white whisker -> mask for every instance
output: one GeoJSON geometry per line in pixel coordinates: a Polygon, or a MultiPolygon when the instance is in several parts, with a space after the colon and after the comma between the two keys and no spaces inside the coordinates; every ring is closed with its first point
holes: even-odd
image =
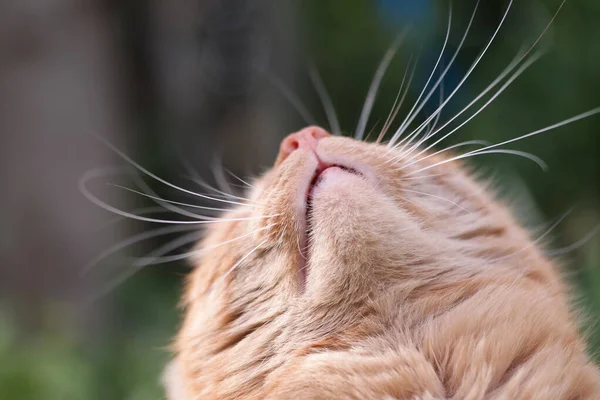
{"type": "MultiPolygon", "coordinates": [[[[525,62],[497,91],[492,97],[467,119],[449,132],[407,160],[409,162],[420,155],[427,151],[447,138],[464,126],[490,105],[501,94],[524,72],[541,57],[542,53],[538,52],[525,62]]],[[[476,98],[451,119],[435,132],[430,136],[432,136],[438,133],[470,107],[501,81],[518,63],[511,63],[505,71],[487,88],[476,98]]],[[[409,154],[424,141],[421,141],[412,149],[407,153],[409,154]]]]}
{"type": "Polygon", "coordinates": [[[104,202],[94,195],[87,189],[86,184],[89,180],[95,178],[98,171],[95,170],[89,171],[79,180],[79,190],[88,200],[100,207],[115,214],[137,220],[148,222],[171,224],[202,225],[203,224],[218,223],[249,220],[264,219],[273,217],[276,215],[266,216],[241,218],[221,219],[217,218],[203,217],[207,220],[184,221],[180,220],[171,220],[150,218],[144,217],[121,210],[104,202]]]}
{"type": "Polygon", "coordinates": [[[546,231],[535,240],[530,243],[522,248],[508,255],[500,257],[490,260],[492,262],[496,262],[504,260],[512,257],[524,251],[537,245],[559,225],[572,211],[572,208],[562,216],[546,231]]]}
{"type": "Polygon", "coordinates": [[[556,256],[568,253],[578,249],[582,247],[586,244],[596,235],[600,232],[600,224],[598,224],[589,232],[583,238],[568,246],[558,249],[545,252],[549,256],[556,256]]]}
{"type": "MultiPolygon", "coordinates": [[[[235,179],[237,180],[249,188],[253,188],[253,185],[252,185],[245,180],[241,178],[228,169],[226,168],[225,167],[225,172],[227,173],[235,179]]],[[[244,199],[247,200],[249,199],[244,199]]]]}
{"type": "MultiPolygon", "coordinates": [[[[96,293],[88,298],[86,302],[88,305],[97,301],[111,292],[146,266],[185,259],[195,254],[213,249],[218,247],[241,239],[254,234],[259,231],[267,229],[277,224],[273,224],[244,235],[220,243],[216,245],[178,255],[162,257],[150,257],[141,259],[124,273],[112,280],[96,293]]],[[[239,260],[237,265],[234,265],[229,272],[263,244],[267,242],[267,240],[265,240],[250,253],[246,255],[243,259],[239,260]]]]}
{"type": "Polygon", "coordinates": [[[252,204],[247,198],[240,196],[235,195],[221,191],[221,190],[214,187],[209,184],[202,179],[200,179],[193,177],[188,177],[191,181],[203,188],[211,191],[215,193],[210,195],[217,198],[233,199],[237,201],[243,202],[247,202],[249,205],[252,204]]]}
{"type": "Polygon", "coordinates": [[[583,113],[557,123],[530,133],[499,143],[485,147],[485,148],[464,154],[423,168],[406,175],[409,175],[430,169],[443,164],[468,157],[480,154],[491,154],[481,152],[511,143],[546,132],[569,124],[596,114],[600,113],[600,107],[599,107],[583,113]]]}
{"type": "Polygon", "coordinates": [[[219,188],[221,193],[225,194],[231,197],[238,198],[233,194],[234,192],[223,171],[222,157],[219,155],[215,155],[213,161],[211,165],[211,170],[215,179],[216,183],[219,188]]]}
{"type": "Polygon", "coordinates": [[[105,250],[85,265],[80,273],[81,276],[88,274],[94,267],[111,255],[121,250],[139,242],[157,237],[159,236],[198,229],[197,227],[187,226],[170,226],[168,227],[164,227],[147,232],[140,233],[118,243],[105,250]]]}
{"type": "Polygon", "coordinates": [[[371,136],[377,129],[378,126],[380,122],[380,120],[377,120],[373,126],[370,130],[366,137],[363,140],[367,142],[371,136]]]}
{"type": "Polygon", "coordinates": [[[297,112],[302,118],[307,125],[317,125],[316,119],[312,115],[304,104],[297,95],[294,94],[291,89],[284,84],[282,80],[274,76],[268,75],[269,80],[282,94],[294,108],[297,112]]]}
{"type": "MultiPolygon", "coordinates": [[[[166,213],[171,212],[163,207],[145,207],[141,208],[138,208],[127,212],[134,214],[141,215],[146,215],[162,213],[166,213]]],[[[120,222],[128,220],[128,218],[117,216],[103,223],[98,229],[99,230],[105,229],[112,225],[116,224],[120,222]]]]}
{"type": "Polygon", "coordinates": [[[403,181],[414,180],[430,178],[435,177],[444,176],[448,174],[446,173],[439,173],[437,174],[422,175],[418,176],[405,178],[400,178],[399,181],[403,181]]]}
{"type": "Polygon", "coordinates": [[[214,217],[206,216],[191,212],[187,210],[176,205],[172,202],[165,202],[157,193],[152,190],[148,184],[138,175],[134,175],[133,179],[136,185],[140,188],[142,192],[148,195],[154,202],[168,210],[180,215],[190,218],[200,220],[214,220],[214,217]]]}
{"type": "Polygon", "coordinates": [[[135,267],[144,267],[150,265],[159,264],[178,261],[199,256],[209,251],[222,246],[242,239],[253,235],[257,233],[271,228],[277,225],[277,223],[273,223],[248,233],[244,234],[235,238],[224,241],[212,246],[208,246],[193,250],[185,253],[168,256],[158,257],[148,257],[138,258],[133,265],[135,267]]]}
{"type": "MultiPolygon", "coordinates": [[[[481,145],[485,146],[489,145],[489,142],[481,140],[470,140],[453,145],[445,148],[423,157],[409,164],[403,165],[396,169],[401,170],[415,163],[421,162],[429,158],[440,154],[453,149],[470,145],[481,145]]],[[[400,161],[396,161],[393,165],[394,165],[400,161]]]]}
{"type": "MultiPolygon", "coordinates": [[[[199,231],[187,234],[168,242],[154,250],[143,258],[147,259],[158,259],[163,256],[188,244],[198,242],[201,236],[199,231]]],[[[134,264],[134,266],[141,266],[138,264],[134,264]]],[[[152,265],[151,264],[143,264],[146,265],[152,265]]]]}
{"type": "Polygon", "coordinates": [[[488,146],[481,150],[485,150],[494,148],[518,141],[552,130],[572,123],[580,120],[594,115],[600,113],[600,107],[598,107],[588,111],[562,121],[544,128],[535,131],[503,142],[488,146]]]}
{"type": "Polygon", "coordinates": [[[206,182],[194,168],[190,162],[182,157],[180,160],[180,162],[186,170],[189,175],[191,176],[190,180],[207,190],[214,192],[216,195],[210,195],[216,197],[219,195],[221,195],[228,199],[240,200],[241,202],[248,201],[246,198],[234,195],[231,189],[232,194],[214,187],[206,182]]]}
{"type": "Polygon", "coordinates": [[[224,275],[219,278],[219,280],[225,279],[228,276],[235,270],[249,257],[268,241],[264,240],[244,256],[237,261],[224,275]]]}
{"type": "MultiPolygon", "coordinates": [[[[437,115],[433,122],[433,123],[424,136],[424,140],[427,140],[432,133],[436,128],[439,122],[441,116],[441,112],[437,114],[437,115]]],[[[444,80],[442,80],[440,87],[440,93],[439,104],[438,109],[443,104],[444,98],[444,91],[445,87],[444,84],[444,80]]]]}
{"type": "MultiPolygon", "coordinates": [[[[419,105],[421,99],[425,93],[429,84],[433,78],[436,70],[443,57],[450,35],[452,23],[452,3],[450,2],[447,27],[445,38],[440,53],[428,78],[416,101],[404,120],[390,141],[390,145],[392,147],[405,130],[405,126],[411,123],[413,118],[411,117],[419,105]]],[[[442,78],[446,74],[442,73],[442,78]]],[[[451,62],[447,68],[449,69],[451,62]]],[[[435,90],[436,86],[431,90],[435,90]]],[[[419,108],[415,114],[421,109],[419,108]]],[[[467,30],[470,28],[470,23],[467,30]]],[[[479,4],[479,0],[478,0],[477,4],[479,4]]],[[[456,55],[458,52],[455,53],[455,57],[456,55]]]]}
{"type": "MultiPolygon", "coordinates": [[[[148,198],[162,202],[167,203],[179,205],[187,207],[206,210],[223,212],[230,211],[230,209],[222,208],[209,207],[205,206],[196,205],[170,200],[168,200],[158,196],[154,196],[134,189],[117,184],[111,183],[107,183],[108,186],[116,187],[125,190],[142,196],[148,198]]],[[[166,209],[163,206],[162,211],[173,211],[166,209]]]]}
{"type": "Polygon", "coordinates": [[[530,160],[537,164],[544,172],[547,172],[549,168],[547,164],[544,160],[537,156],[531,153],[516,150],[508,149],[502,149],[486,150],[482,149],[482,150],[472,154],[472,156],[482,155],[489,154],[507,154],[519,156],[530,160]]]}
{"type": "Polygon", "coordinates": [[[401,84],[389,114],[384,125],[382,130],[377,138],[376,143],[379,144],[391,126],[397,115],[408,93],[415,74],[417,63],[418,65],[418,60],[416,60],[412,68],[410,68],[413,56],[411,55],[407,64],[402,80],[401,84]],[[403,91],[404,84],[409,70],[411,70],[410,77],[405,90],[403,91]]]}
{"type": "Polygon", "coordinates": [[[545,28],[537,39],[533,44],[525,53],[523,57],[523,58],[527,56],[531,50],[535,48],[540,41],[545,35],[548,30],[553,23],[556,18],[565,4],[567,0],[563,0],[559,6],[557,10],[545,28]]]}
{"type": "MultiPolygon", "coordinates": [[[[465,75],[444,102],[440,108],[424,121],[421,125],[428,123],[436,114],[441,112],[446,105],[454,96],[466,81],[484,56],[493,42],[504,23],[513,3],[513,0],[510,1],[503,15],[501,20],[489,41],[473,63],[467,71],[465,75]]],[[[474,12],[466,32],[452,60],[450,61],[449,66],[452,65],[456,55],[457,55],[461,48],[471,23],[476,13],[474,12]]],[[[419,127],[414,131],[417,131],[421,128],[419,127]]],[[[449,69],[447,67],[445,73],[449,69]]]]}
{"type": "MultiPolygon", "coordinates": [[[[520,57],[517,55],[505,70],[478,96],[462,110],[440,128],[434,132],[431,136],[433,136],[442,130],[464,112],[468,109],[494,87],[518,65],[529,54],[532,49],[536,47],[539,42],[543,37],[563,7],[566,0],[563,1],[554,15],[538,38],[528,50],[520,57]]],[[[490,101],[476,113],[469,120],[473,118],[478,112],[482,110],[507,88],[509,84],[513,81],[529,66],[540,57],[543,51],[539,51],[537,55],[532,57],[533,61],[525,62],[526,66],[522,68],[516,73],[509,80],[493,97],[490,101]]],[[[425,149],[418,154],[412,157],[409,161],[417,157],[449,136],[459,128],[457,128],[425,149]]],[[[418,142],[408,153],[409,154],[421,145],[427,138],[418,142]]],[[[444,103],[436,112],[441,111],[444,107],[446,103],[444,103]]],[[[508,5],[506,12],[508,12],[510,5],[508,5]]],[[[502,25],[502,20],[500,24],[498,28],[502,25]]],[[[462,126],[469,121],[466,121],[462,126]]]]}
{"type": "Polygon", "coordinates": [[[423,195],[439,199],[445,201],[454,205],[458,207],[467,212],[469,212],[470,211],[460,205],[450,200],[443,197],[424,192],[418,191],[415,190],[402,188],[401,190],[407,192],[423,195]]]}
{"type": "Polygon", "coordinates": [[[375,73],[366,97],[355,132],[355,139],[359,141],[363,139],[364,134],[368,120],[370,115],[382,80],[389,65],[401,44],[402,44],[409,30],[408,27],[397,37],[382,59],[375,73]]]}
{"type": "Polygon", "coordinates": [[[154,179],[159,182],[164,184],[170,187],[188,194],[206,199],[224,203],[233,204],[241,206],[248,206],[248,204],[220,199],[198,193],[182,188],[167,181],[159,177],[143,167],[132,159],[119,149],[110,142],[101,136],[91,133],[95,137],[108,147],[120,157],[137,169],[146,175],[154,179]]]}
{"type": "Polygon", "coordinates": [[[316,66],[312,65],[309,68],[309,74],[314,86],[317,93],[322,104],[327,117],[329,126],[332,134],[337,135],[341,135],[341,129],[337,115],[330,96],[323,82],[316,66]]]}

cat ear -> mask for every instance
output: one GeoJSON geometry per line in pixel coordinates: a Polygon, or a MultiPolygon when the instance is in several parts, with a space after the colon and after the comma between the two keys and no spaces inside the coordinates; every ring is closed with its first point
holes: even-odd
{"type": "Polygon", "coordinates": [[[177,360],[172,360],[167,366],[163,372],[162,377],[162,383],[166,391],[166,400],[188,400],[187,394],[185,392],[185,388],[181,373],[179,364],[177,360]]]}

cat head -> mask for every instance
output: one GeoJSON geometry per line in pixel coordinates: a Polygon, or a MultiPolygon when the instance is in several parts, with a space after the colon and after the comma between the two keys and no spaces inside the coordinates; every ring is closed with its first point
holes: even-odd
{"type": "Polygon", "coordinates": [[[309,354],[347,349],[359,343],[382,340],[431,316],[448,298],[474,289],[468,286],[489,280],[515,280],[527,278],[550,285],[558,285],[557,279],[525,232],[513,220],[507,211],[494,200],[447,151],[425,153],[408,140],[391,145],[364,142],[330,134],[318,127],[308,127],[285,138],[273,167],[253,183],[246,201],[224,215],[225,222],[213,223],[200,246],[204,251],[192,261],[195,269],[190,275],[184,297],[185,321],[175,343],[176,360],[171,368],[167,386],[184,386],[190,398],[234,398],[242,394],[249,398],[264,398],[277,391],[294,361],[309,354]],[[398,305],[419,298],[419,305],[397,321],[398,305]],[[519,253],[518,261],[531,260],[532,268],[524,268],[514,260],[519,253]]]}

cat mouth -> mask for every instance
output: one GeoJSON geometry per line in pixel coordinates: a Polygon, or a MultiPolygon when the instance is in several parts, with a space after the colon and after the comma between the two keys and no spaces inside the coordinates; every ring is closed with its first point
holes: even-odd
{"type": "Polygon", "coordinates": [[[304,231],[300,236],[299,250],[300,254],[300,261],[299,270],[301,286],[304,288],[306,283],[306,279],[308,275],[308,263],[310,256],[310,252],[312,236],[312,231],[314,219],[313,210],[313,195],[314,191],[320,184],[328,174],[339,173],[351,174],[359,176],[363,176],[363,174],[353,168],[337,164],[325,165],[320,164],[315,171],[309,183],[306,191],[304,223],[304,231]]]}

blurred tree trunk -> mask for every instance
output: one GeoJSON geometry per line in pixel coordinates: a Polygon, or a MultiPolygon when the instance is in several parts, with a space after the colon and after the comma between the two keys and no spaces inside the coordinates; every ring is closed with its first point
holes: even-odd
{"type": "Polygon", "coordinates": [[[225,165],[243,173],[248,166],[269,165],[273,160],[280,138],[287,133],[282,128],[288,106],[268,80],[274,74],[284,81],[291,82],[295,61],[293,2],[276,2],[264,0],[206,0],[200,1],[174,0],[170,1],[154,0],[151,7],[151,48],[161,109],[165,110],[166,119],[169,131],[177,134],[172,137],[198,170],[205,170],[215,156],[214,152],[221,152],[225,165]]]}
{"type": "MultiPolygon", "coordinates": [[[[145,122],[165,121],[166,130],[159,138],[158,154],[167,145],[174,146],[200,170],[206,170],[220,149],[225,163],[239,173],[250,166],[270,164],[277,150],[279,139],[288,133],[282,128],[287,104],[279,92],[269,83],[269,75],[277,75],[282,81],[291,82],[296,62],[292,2],[273,2],[265,0],[156,0],[146,3],[91,0],[2,0],[0,6],[0,182],[5,193],[0,198],[0,298],[12,300],[31,327],[39,326],[51,308],[63,301],[78,303],[89,293],[90,285],[84,285],[78,273],[87,260],[119,239],[97,229],[108,215],[85,199],[77,190],[77,181],[87,169],[115,164],[114,157],[86,133],[92,130],[122,147],[125,112],[123,103],[131,101],[135,107],[135,116],[145,122]],[[118,12],[117,18],[107,11],[108,5],[118,12]],[[120,53],[115,43],[122,43],[127,50],[120,53]]],[[[102,197],[123,208],[123,200],[101,193],[102,197]]],[[[172,170],[179,166],[168,164],[172,170]]]]}
{"type": "MultiPolygon", "coordinates": [[[[123,131],[122,114],[122,96],[118,82],[119,67],[114,46],[110,21],[100,2],[68,0],[1,0],[0,9],[0,184],[4,191],[0,199],[0,297],[15,303],[18,313],[30,327],[37,328],[57,305],[81,302],[89,286],[84,285],[78,273],[84,264],[109,241],[97,230],[107,215],[89,202],[77,191],[77,182],[85,170],[114,163],[112,155],[88,135],[92,130],[116,142],[123,131]]],[[[95,316],[87,314],[91,321],[95,316]]]]}

